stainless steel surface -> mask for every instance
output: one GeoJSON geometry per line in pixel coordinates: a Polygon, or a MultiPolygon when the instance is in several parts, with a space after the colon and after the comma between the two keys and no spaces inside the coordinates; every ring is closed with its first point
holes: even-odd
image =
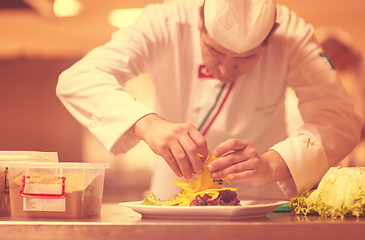
{"type": "Polygon", "coordinates": [[[172,239],[176,240],[181,239],[238,239],[291,239],[324,239],[362,239],[365,233],[365,218],[353,218],[339,219],[323,218],[315,216],[306,217],[293,215],[287,212],[278,212],[269,214],[267,217],[234,221],[212,220],[187,220],[153,219],[141,218],[140,215],[125,207],[120,206],[116,203],[104,204],[102,208],[101,216],[92,219],[72,220],[49,220],[13,219],[10,217],[0,217],[0,239],[9,239],[13,240],[20,239],[50,239],[55,240],[60,239],[64,240],[81,239],[89,240],[96,239],[121,239],[125,240],[132,239],[172,239]]]}

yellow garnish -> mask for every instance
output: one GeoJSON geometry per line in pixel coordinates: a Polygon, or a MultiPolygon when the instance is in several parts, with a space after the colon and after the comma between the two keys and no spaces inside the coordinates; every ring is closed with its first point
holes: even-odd
{"type": "MultiPolygon", "coordinates": [[[[196,180],[190,180],[186,181],[178,180],[173,180],[172,183],[179,186],[182,190],[182,193],[178,193],[176,199],[172,202],[167,205],[170,206],[190,206],[190,204],[195,198],[199,194],[202,198],[205,194],[209,194],[214,199],[218,197],[219,191],[226,190],[237,191],[233,188],[226,188],[221,185],[217,182],[212,179],[207,169],[208,164],[217,159],[217,158],[208,151],[208,159],[204,163],[204,170],[202,174],[198,174],[196,180]]],[[[230,184],[230,182],[227,178],[223,178],[223,182],[224,181],[230,184]]],[[[204,157],[200,154],[197,154],[201,157],[204,157]]]]}

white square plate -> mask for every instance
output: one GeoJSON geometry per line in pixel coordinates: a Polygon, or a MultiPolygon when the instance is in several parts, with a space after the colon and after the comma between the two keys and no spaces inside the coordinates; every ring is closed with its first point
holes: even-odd
{"type": "Polygon", "coordinates": [[[233,220],[249,218],[256,218],[265,216],[280,206],[288,203],[288,201],[268,200],[246,200],[241,202],[241,206],[168,206],[141,205],[141,201],[128,202],[118,203],[122,206],[125,206],[142,215],[142,217],[149,218],[159,218],[182,219],[218,219],[233,220]]]}

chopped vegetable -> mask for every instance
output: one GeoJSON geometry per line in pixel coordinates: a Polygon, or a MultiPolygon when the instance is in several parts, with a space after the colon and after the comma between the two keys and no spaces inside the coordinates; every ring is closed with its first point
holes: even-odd
{"type": "Polygon", "coordinates": [[[240,205],[240,202],[237,197],[237,193],[235,191],[227,190],[220,190],[217,198],[213,199],[210,195],[206,194],[202,197],[199,195],[196,196],[195,200],[192,201],[190,205],[193,206],[204,206],[223,205],[225,206],[230,205],[228,206],[240,205]]]}
{"type": "MultiPolygon", "coordinates": [[[[208,164],[218,158],[208,152],[208,159],[204,163],[204,170],[202,174],[197,175],[196,180],[190,180],[186,181],[178,180],[173,180],[172,183],[181,187],[182,193],[178,193],[174,195],[167,201],[162,201],[154,196],[153,193],[150,193],[150,198],[147,198],[142,201],[142,205],[152,205],[175,206],[190,206],[197,199],[204,199],[212,203],[207,205],[232,205],[231,202],[235,203],[235,205],[239,205],[239,201],[236,196],[236,188],[226,188],[222,185],[222,181],[212,179],[207,169],[208,164]],[[229,200],[221,200],[226,198],[229,196],[229,200]],[[214,202],[213,200],[218,199],[216,198],[220,199],[214,202]],[[235,192],[232,196],[231,192],[235,192]],[[223,204],[226,202],[227,204],[223,204]]],[[[227,178],[223,178],[223,182],[224,181],[230,184],[229,180],[227,178]]]]}
{"type": "Polygon", "coordinates": [[[290,202],[290,207],[291,211],[297,214],[307,215],[314,214],[327,217],[339,217],[343,218],[347,216],[354,216],[358,217],[364,215],[365,205],[365,167],[347,167],[349,168],[331,167],[322,179],[317,189],[310,191],[305,191],[302,195],[292,198],[290,202]]]}
{"type": "Polygon", "coordinates": [[[163,201],[159,198],[157,198],[151,191],[150,193],[150,197],[143,200],[141,204],[144,205],[152,205],[165,206],[172,202],[176,199],[177,195],[172,195],[169,200],[163,201]]]}

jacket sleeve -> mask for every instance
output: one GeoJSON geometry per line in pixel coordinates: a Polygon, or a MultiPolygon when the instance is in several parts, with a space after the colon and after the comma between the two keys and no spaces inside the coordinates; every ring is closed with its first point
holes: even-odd
{"type": "Polygon", "coordinates": [[[126,152],[137,144],[139,140],[123,135],[127,130],[143,116],[155,112],[126,92],[124,87],[126,82],[132,78],[149,71],[151,63],[161,55],[164,42],[164,24],[163,13],[157,15],[157,11],[164,11],[155,5],[149,5],[141,15],[130,27],[121,29],[115,32],[109,42],[92,50],[84,57],[60,75],[56,91],[58,97],[71,114],[99,140],[107,150],[117,154],[126,152]],[[117,141],[119,146],[114,146],[117,141]],[[156,18],[155,14],[161,18],[156,18]]]}
{"type": "Polygon", "coordinates": [[[288,22],[283,23],[282,27],[286,27],[289,41],[287,45],[289,68],[287,79],[287,84],[293,88],[299,100],[299,108],[304,124],[295,132],[285,140],[271,147],[281,155],[287,164],[291,173],[297,189],[296,194],[300,194],[304,191],[310,189],[318,183],[329,168],[340,162],[345,156],[349,154],[358,143],[360,138],[360,117],[355,113],[353,105],[344,88],[337,74],[326,57],[322,55],[322,50],[313,35],[313,28],[305,23],[300,19],[292,16],[288,22]]]}

